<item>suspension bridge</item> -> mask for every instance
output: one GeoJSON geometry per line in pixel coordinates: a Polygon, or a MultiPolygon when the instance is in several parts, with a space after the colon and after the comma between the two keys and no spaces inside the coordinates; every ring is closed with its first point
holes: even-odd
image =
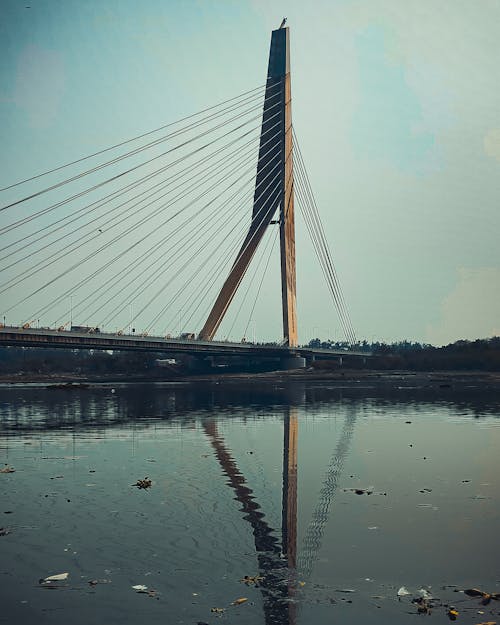
{"type": "Polygon", "coordinates": [[[368,355],[355,349],[356,338],[292,121],[289,29],[283,25],[272,32],[267,78],[265,84],[189,116],[0,188],[2,223],[0,227],[0,296],[2,300],[0,345],[146,351],[201,355],[279,358],[285,368],[300,367],[315,356],[368,355]],[[343,350],[301,348],[298,343],[295,241],[295,204],[299,208],[312,243],[328,294],[345,337],[343,350]],[[263,344],[247,339],[268,270],[276,258],[278,238],[283,338],[276,344],[263,344]],[[239,329],[241,341],[227,340],[239,329]]]}

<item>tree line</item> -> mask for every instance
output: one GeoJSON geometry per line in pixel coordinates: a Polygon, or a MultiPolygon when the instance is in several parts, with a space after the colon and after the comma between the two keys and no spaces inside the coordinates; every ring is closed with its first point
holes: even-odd
{"type": "MultiPolygon", "coordinates": [[[[500,336],[486,339],[479,339],[472,341],[462,340],[440,347],[418,342],[404,341],[389,343],[363,341],[352,347],[357,351],[366,352],[368,358],[349,357],[349,345],[343,342],[315,339],[311,340],[307,346],[344,352],[341,365],[339,359],[322,361],[318,358],[314,366],[321,368],[336,368],[340,366],[351,368],[360,368],[381,370],[402,369],[419,371],[448,370],[500,371],[500,336]]],[[[0,374],[49,374],[53,373],[96,374],[139,374],[158,370],[156,360],[164,358],[170,358],[168,354],[137,352],[113,352],[94,350],[30,348],[28,347],[2,347],[0,351],[0,374]]],[[[188,370],[189,357],[182,357],[174,369],[180,373],[188,370]]]]}

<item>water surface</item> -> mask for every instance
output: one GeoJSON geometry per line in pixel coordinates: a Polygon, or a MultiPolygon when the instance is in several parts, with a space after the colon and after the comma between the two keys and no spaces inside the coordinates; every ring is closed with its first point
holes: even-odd
{"type": "Polygon", "coordinates": [[[286,387],[172,387],[168,385],[104,385],[79,390],[50,390],[41,385],[0,388],[0,462],[16,471],[0,475],[0,526],[10,533],[0,537],[0,622],[13,623],[224,623],[260,624],[331,623],[414,623],[418,605],[412,602],[422,588],[433,596],[433,622],[448,622],[446,603],[456,606],[462,624],[497,620],[500,602],[468,598],[460,591],[474,586],[489,592],[500,591],[499,523],[500,517],[500,403],[477,392],[457,398],[452,392],[426,399],[406,392],[380,395],[368,389],[355,392],[321,383],[286,387]],[[40,585],[40,578],[68,571],[68,581],[40,585]],[[139,489],[132,485],[146,476],[153,481],[150,489],[139,489]],[[404,585],[410,594],[398,601],[397,592],[404,585]],[[244,576],[263,578],[245,585],[244,576]],[[136,584],[148,587],[145,593],[132,589],[136,584]]]}

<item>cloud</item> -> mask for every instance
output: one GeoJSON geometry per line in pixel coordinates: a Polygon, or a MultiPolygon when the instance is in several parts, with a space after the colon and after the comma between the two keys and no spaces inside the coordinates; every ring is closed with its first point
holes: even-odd
{"type": "Polygon", "coordinates": [[[438,345],[446,344],[461,339],[469,339],[486,338],[500,335],[500,281],[500,268],[491,267],[476,268],[460,268],[456,286],[443,300],[441,306],[441,317],[437,323],[428,325],[426,331],[426,339],[433,344],[438,345]]]}

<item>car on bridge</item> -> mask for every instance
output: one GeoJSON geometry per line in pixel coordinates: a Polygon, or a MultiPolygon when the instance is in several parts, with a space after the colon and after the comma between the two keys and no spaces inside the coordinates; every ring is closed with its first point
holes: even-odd
{"type": "Polygon", "coordinates": [[[95,333],[100,333],[100,329],[99,327],[95,327],[83,326],[72,325],[71,327],[71,331],[74,332],[80,332],[92,334],[95,333]]]}

